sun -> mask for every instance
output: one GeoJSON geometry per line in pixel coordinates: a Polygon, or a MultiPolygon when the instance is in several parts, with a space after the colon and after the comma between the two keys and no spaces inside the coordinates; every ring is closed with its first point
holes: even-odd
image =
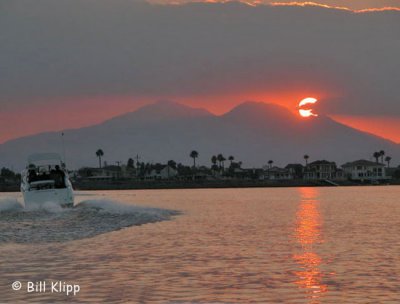
{"type": "Polygon", "coordinates": [[[298,110],[301,117],[309,117],[313,116],[317,118],[318,114],[313,113],[313,109],[306,105],[316,104],[315,103],[319,101],[315,98],[311,97],[307,97],[300,101],[299,105],[298,106],[298,110]]]}

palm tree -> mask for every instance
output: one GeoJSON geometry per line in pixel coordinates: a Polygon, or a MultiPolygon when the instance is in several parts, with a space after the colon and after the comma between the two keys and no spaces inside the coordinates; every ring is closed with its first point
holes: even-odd
{"type": "Polygon", "coordinates": [[[101,168],[101,157],[104,156],[104,153],[102,149],[98,149],[96,152],[96,155],[99,159],[99,168],[101,168]]]}
{"type": "Polygon", "coordinates": [[[384,159],[385,151],[384,150],[380,150],[379,152],[381,159],[381,163],[383,163],[384,159]]]}
{"type": "Polygon", "coordinates": [[[170,168],[176,169],[176,162],[173,160],[169,160],[167,163],[167,176],[169,180],[170,177],[170,168]]]}
{"type": "Polygon", "coordinates": [[[226,160],[226,158],[224,157],[222,157],[222,168],[224,171],[225,166],[224,168],[224,163],[226,160]]]}
{"type": "Polygon", "coordinates": [[[217,161],[217,156],[213,155],[211,158],[212,166],[211,166],[213,174],[214,175],[218,168],[216,165],[217,161]]]}
{"type": "Polygon", "coordinates": [[[219,163],[219,167],[222,168],[224,167],[224,161],[226,160],[224,156],[222,154],[218,154],[217,157],[217,159],[219,163]]]}
{"type": "Polygon", "coordinates": [[[373,156],[375,159],[377,164],[379,161],[379,157],[381,156],[380,153],[381,152],[375,152],[374,151],[373,156]]]}
{"type": "Polygon", "coordinates": [[[309,155],[305,154],[307,155],[304,155],[305,163],[306,161],[306,166],[308,166],[308,163],[309,155]]]}
{"type": "Polygon", "coordinates": [[[390,165],[390,162],[392,158],[390,156],[386,156],[385,159],[385,161],[387,162],[387,166],[389,169],[390,165]]]}
{"type": "Polygon", "coordinates": [[[169,160],[167,163],[168,166],[174,169],[176,169],[177,164],[176,163],[174,160],[169,160]]]}
{"type": "Polygon", "coordinates": [[[269,166],[269,168],[272,168],[273,160],[269,160],[268,162],[269,166]]]}
{"type": "Polygon", "coordinates": [[[228,157],[228,159],[230,162],[230,166],[232,166],[232,163],[234,159],[234,155],[233,157],[232,155],[228,157]]]}
{"type": "Polygon", "coordinates": [[[129,158],[127,163],[127,167],[132,168],[134,168],[134,160],[131,158],[129,158]]]}
{"type": "Polygon", "coordinates": [[[216,165],[217,161],[217,156],[213,155],[211,158],[211,161],[214,166],[216,165]]]}
{"type": "Polygon", "coordinates": [[[195,169],[196,165],[196,159],[199,155],[199,153],[197,151],[193,150],[192,152],[191,150],[190,157],[193,158],[193,166],[195,169]]]}

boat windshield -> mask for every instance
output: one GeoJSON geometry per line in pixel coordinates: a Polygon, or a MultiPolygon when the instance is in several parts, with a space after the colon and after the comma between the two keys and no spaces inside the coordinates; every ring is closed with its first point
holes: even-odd
{"type": "Polygon", "coordinates": [[[66,186],[65,179],[66,175],[65,170],[61,169],[59,165],[44,165],[36,166],[32,164],[28,166],[28,174],[27,179],[31,186],[31,188],[41,189],[58,188],[65,188],[66,186]]]}

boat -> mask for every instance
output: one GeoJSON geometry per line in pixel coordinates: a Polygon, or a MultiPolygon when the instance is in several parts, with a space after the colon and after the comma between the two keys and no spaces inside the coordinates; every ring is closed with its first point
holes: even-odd
{"type": "Polygon", "coordinates": [[[74,197],[72,185],[69,178],[68,172],[59,154],[55,153],[36,153],[38,154],[33,154],[28,157],[28,163],[26,169],[21,174],[21,189],[26,207],[33,204],[38,205],[48,202],[56,203],[62,207],[72,207],[74,203],[74,197]]]}

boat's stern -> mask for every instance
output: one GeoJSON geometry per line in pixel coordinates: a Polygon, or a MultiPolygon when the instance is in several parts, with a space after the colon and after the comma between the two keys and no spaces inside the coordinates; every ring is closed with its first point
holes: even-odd
{"type": "Polygon", "coordinates": [[[26,206],[33,204],[42,204],[50,202],[51,203],[55,203],[61,206],[73,206],[74,200],[73,192],[67,188],[61,189],[48,189],[38,190],[24,191],[23,194],[25,205],[26,206]]]}

